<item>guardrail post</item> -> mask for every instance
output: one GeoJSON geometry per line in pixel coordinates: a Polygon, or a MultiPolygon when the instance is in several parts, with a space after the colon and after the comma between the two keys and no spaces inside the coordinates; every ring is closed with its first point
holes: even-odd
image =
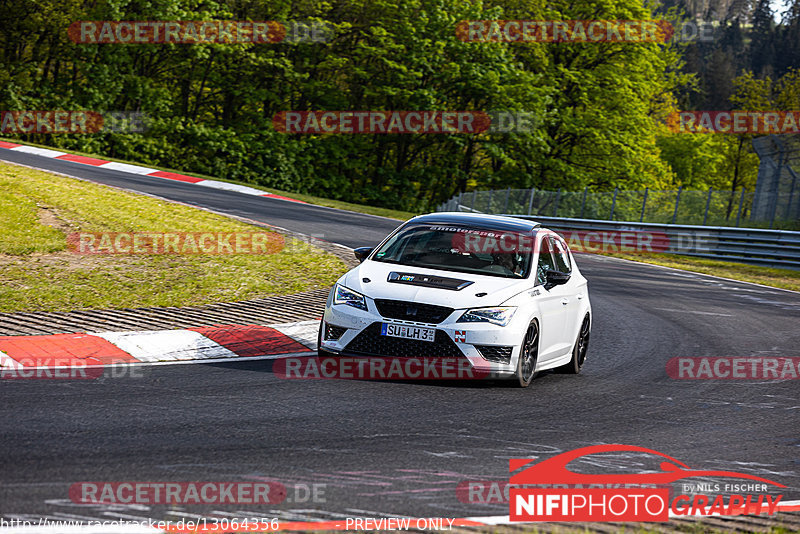
{"type": "Polygon", "coordinates": [[[557,189],[557,194],[554,207],[554,212],[553,217],[557,217],[558,209],[559,202],[561,194],[561,188],[557,189]]]}
{"type": "Polygon", "coordinates": [[[510,194],[510,185],[507,189],[506,194],[503,212],[505,214],[509,213],[508,212],[508,206],[510,194]]]}
{"type": "Polygon", "coordinates": [[[614,193],[612,201],[611,211],[609,219],[613,221],[613,219],[615,208],[616,201],[618,193],[618,187],[615,187],[614,193]]]}
{"type": "Polygon", "coordinates": [[[587,187],[585,187],[584,193],[582,198],[582,202],[580,216],[579,218],[583,218],[588,189],[588,185],[587,187]]]}
{"type": "Polygon", "coordinates": [[[739,227],[740,222],[740,218],[742,211],[745,194],[746,188],[743,187],[741,193],[740,200],[737,213],[736,222],[736,227],[739,227]]]}
{"type": "Polygon", "coordinates": [[[779,196],[779,193],[776,191],[774,194],[774,201],[771,218],[770,221],[769,229],[772,229],[776,218],[777,210],[777,204],[779,196]]]}
{"type": "Polygon", "coordinates": [[[531,189],[531,195],[529,201],[528,210],[527,215],[530,216],[531,215],[532,207],[534,199],[536,189],[535,187],[531,189]]]}
{"type": "Polygon", "coordinates": [[[644,194],[643,200],[640,217],[640,221],[638,222],[643,222],[645,211],[646,204],[649,190],[649,187],[646,187],[644,194]]]}
{"type": "Polygon", "coordinates": [[[491,208],[491,204],[494,190],[490,190],[489,192],[489,196],[487,204],[486,213],[492,214],[491,208]]]}
{"type": "Polygon", "coordinates": [[[790,190],[789,197],[786,207],[785,214],[785,219],[787,220],[791,219],[791,211],[794,197],[795,187],[797,179],[797,176],[792,172],[793,177],[790,190]]]}
{"type": "Polygon", "coordinates": [[[711,199],[712,197],[713,187],[710,187],[708,193],[707,201],[704,214],[703,225],[704,227],[707,223],[707,219],[710,206],[711,199]]]}
{"type": "Polygon", "coordinates": [[[682,189],[682,186],[680,186],[677,192],[675,206],[672,220],[672,224],[675,224],[677,216],[679,203],[682,189]]]}

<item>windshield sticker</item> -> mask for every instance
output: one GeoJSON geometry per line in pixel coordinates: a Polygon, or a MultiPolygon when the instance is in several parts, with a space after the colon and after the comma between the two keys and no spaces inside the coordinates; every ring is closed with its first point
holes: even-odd
{"type": "Polygon", "coordinates": [[[499,232],[458,227],[436,226],[432,226],[428,229],[435,231],[449,232],[453,233],[466,234],[473,234],[481,236],[498,238],[503,235],[502,232],[499,232]]]}

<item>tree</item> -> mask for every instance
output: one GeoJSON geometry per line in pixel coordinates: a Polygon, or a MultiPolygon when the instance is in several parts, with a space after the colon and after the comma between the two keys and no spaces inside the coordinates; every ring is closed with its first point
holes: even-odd
{"type": "Polygon", "coordinates": [[[776,60],[776,41],[774,15],[770,0],[757,0],[752,17],[752,28],[749,35],[751,40],[749,66],[751,71],[758,77],[772,74],[776,60]]]}
{"type": "Polygon", "coordinates": [[[800,67],[800,0],[791,0],[788,4],[787,10],[783,13],[782,22],[782,26],[778,34],[778,43],[777,47],[778,53],[776,64],[777,65],[776,74],[780,76],[786,73],[793,68],[800,67]]]}

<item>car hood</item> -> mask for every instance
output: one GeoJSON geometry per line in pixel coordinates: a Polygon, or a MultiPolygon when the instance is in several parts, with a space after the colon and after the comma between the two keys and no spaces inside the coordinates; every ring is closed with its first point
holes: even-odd
{"type": "Polygon", "coordinates": [[[367,260],[344,276],[339,282],[349,288],[372,298],[399,300],[458,308],[467,308],[493,306],[499,306],[531,285],[529,279],[514,279],[449,271],[421,268],[367,260]],[[474,282],[460,290],[449,289],[442,287],[426,287],[409,283],[388,282],[390,273],[397,273],[417,275],[428,275],[434,277],[474,282]],[[481,293],[487,293],[482,298],[475,295],[481,293]],[[371,281],[364,282],[365,277],[371,281]]]}

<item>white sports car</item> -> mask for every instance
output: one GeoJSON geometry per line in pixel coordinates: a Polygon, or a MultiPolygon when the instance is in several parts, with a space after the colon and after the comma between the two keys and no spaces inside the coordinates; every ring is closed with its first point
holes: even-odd
{"type": "Polygon", "coordinates": [[[340,278],[329,295],[319,333],[319,355],[366,356],[401,358],[466,358],[475,370],[495,377],[516,378],[522,387],[528,386],[538,371],[555,368],[570,373],[579,373],[586,356],[592,319],[586,279],[582,276],[566,243],[560,236],[532,221],[508,217],[459,213],[435,213],[416,217],[399,226],[378,247],[355,249],[355,255],[363,262],[340,278]]]}

